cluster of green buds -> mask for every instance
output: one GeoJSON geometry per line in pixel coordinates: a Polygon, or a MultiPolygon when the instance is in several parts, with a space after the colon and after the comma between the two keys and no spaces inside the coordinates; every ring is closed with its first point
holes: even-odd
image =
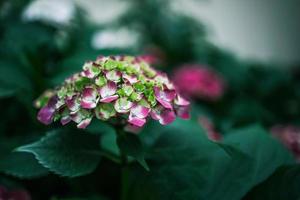
{"type": "Polygon", "coordinates": [[[82,71],[73,75],[65,80],[63,84],[58,87],[54,90],[48,91],[37,100],[36,104],[41,108],[37,117],[39,121],[47,125],[58,120],[64,125],[72,121],[76,122],[78,128],[85,128],[90,124],[92,119],[95,117],[101,120],[116,120],[124,125],[130,125],[134,127],[142,127],[150,117],[164,125],[168,124],[174,121],[177,115],[184,119],[189,119],[189,111],[188,113],[189,102],[182,98],[176,91],[175,87],[169,80],[166,74],[159,72],[151,67],[142,57],[120,56],[112,56],[110,57],[99,57],[94,61],[90,61],[85,63],[82,71]]]}

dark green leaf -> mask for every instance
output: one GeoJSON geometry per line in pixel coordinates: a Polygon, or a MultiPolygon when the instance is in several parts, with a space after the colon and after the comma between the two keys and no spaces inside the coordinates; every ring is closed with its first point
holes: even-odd
{"type": "Polygon", "coordinates": [[[2,85],[0,87],[0,98],[12,96],[14,94],[15,90],[11,88],[9,88],[1,87],[2,85]]]}
{"type": "Polygon", "coordinates": [[[149,168],[145,160],[144,155],[145,154],[143,146],[138,136],[131,133],[124,132],[120,135],[118,135],[117,140],[117,144],[120,149],[120,151],[127,155],[127,156],[131,156],[137,160],[141,166],[145,168],[148,172],[149,170],[149,168]]]}
{"type": "Polygon", "coordinates": [[[0,172],[2,172],[9,175],[15,176],[21,178],[34,178],[43,176],[48,174],[48,170],[41,166],[38,162],[34,157],[35,156],[25,153],[15,152],[9,154],[5,156],[0,159],[0,172]]]}
{"type": "Polygon", "coordinates": [[[282,165],[292,163],[293,161],[292,155],[276,140],[271,137],[263,128],[257,125],[247,127],[233,132],[233,133],[227,135],[224,139],[224,143],[231,145],[236,147],[249,156],[254,164],[253,178],[252,181],[254,185],[264,180],[273,173],[276,169],[282,165]]]}
{"type": "Polygon", "coordinates": [[[89,126],[85,129],[86,131],[93,134],[100,135],[109,133],[111,134],[115,134],[115,131],[113,126],[104,121],[98,120],[93,120],[89,126]]]}
{"type": "Polygon", "coordinates": [[[107,132],[109,133],[104,133],[101,137],[100,143],[101,147],[103,150],[113,154],[114,155],[118,156],[120,155],[119,152],[119,148],[116,142],[117,138],[116,134],[112,132],[107,132]]]}
{"type": "MultiPolygon", "coordinates": [[[[265,179],[276,170],[276,168],[284,164],[292,162],[290,155],[282,146],[266,134],[261,128],[255,127],[247,128],[239,131],[243,136],[234,133],[226,138],[224,144],[213,143],[207,139],[203,131],[195,121],[186,122],[179,120],[167,127],[156,128],[151,132],[160,133],[151,150],[147,156],[152,171],[148,174],[136,168],[130,169],[129,174],[130,185],[125,195],[127,199],[180,199],[240,200],[252,187],[265,179]]],[[[152,130],[147,130],[149,135],[152,130]]]]}
{"type": "Polygon", "coordinates": [[[252,174],[248,173],[252,168],[252,164],[244,154],[232,147],[226,148],[226,151],[218,145],[208,140],[199,126],[194,122],[181,121],[177,120],[175,123],[167,127],[156,128],[153,132],[162,132],[156,142],[148,156],[151,169],[150,173],[146,173],[136,168],[130,169],[129,174],[130,186],[126,195],[126,199],[146,199],[150,200],[163,199],[193,199],[208,199],[212,200],[216,199],[231,199],[229,200],[239,199],[246,193],[247,189],[240,189],[244,183],[251,179],[252,174]]]}
{"type": "Polygon", "coordinates": [[[34,154],[38,160],[44,167],[48,168],[55,173],[64,176],[72,177],[81,176],[90,173],[95,170],[100,160],[101,153],[99,151],[98,140],[95,136],[87,134],[79,133],[70,133],[59,131],[54,131],[49,133],[39,141],[32,144],[26,145],[18,148],[17,151],[22,152],[28,152],[34,154]]]}
{"type": "Polygon", "coordinates": [[[293,200],[300,199],[300,192],[299,188],[300,184],[300,166],[299,164],[297,165],[283,166],[276,170],[275,173],[266,180],[257,186],[247,194],[247,196],[243,199],[248,200],[254,200],[252,199],[259,200],[293,200]]]}

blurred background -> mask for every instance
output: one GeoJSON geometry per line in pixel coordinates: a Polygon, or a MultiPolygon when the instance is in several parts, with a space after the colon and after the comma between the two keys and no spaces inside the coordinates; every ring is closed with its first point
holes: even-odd
{"type": "MultiPolygon", "coordinates": [[[[300,42],[300,28],[299,24],[300,16],[298,9],[300,5],[300,1],[296,0],[289,0],[285,1],[277,0],[267,0],[263,1],[257,0],[249,1],[229,0],[225,1],[219,0],[176,0],[171,2],[172,9],[176,12],[190,16],[205,24],[209,34],[208,39],[212,42],[229,50],[237,54],[244,59],[257,59],[265,62],[269,62],[287,64],[291,64],[299,62],[300,42]]],[[[128,9],[129,3],[125,1],[121,2],[116,0],[109,1],[101,0],[92,0],[88,1],[80,0],[75,1],[86,9],[91,20],[98,24],[102,24],[109,23],[114,20],[128,9]],[[99,8],[105,8],[103,12],[99,12],[99,8]]]]}
{"type": "MultiPolygon", "coordinates": [[[[233,0],[77,0],[0,0],[0,107],[1,113],[0,128],[0,172],[4,174],[21,173],[17,171],[11,172],[9,167],[1,161],[16,147],[36,140],[47,131],[55,129],[57,125],[47,127],[38,123],[36,117],[37,112],[35,101],[46,89],[53,88],[74,73],[80,71],[85,61],[94,60],[100,55],[127,55],[142,56],[155,67],[169,74],[176,86],[192,104],[192,115],[199,125],[206,129],[207,136],[214,140],[219,140],[229,131],[248,125],[259,124],[282,142],[300,160],[300,27],[300,0],[253,0],[249,1],[233,0]]],[[[38,200],[63,189],[68,192],[69,184],[68,180],[60,184],[61,179],[50,177],[52,182],[45,179],[40,180],[44,184],[48,183],[49,191],[39,193],[34,191],[40,185],[39,181],[23,182],[38,200]]],[[[103,191],[109,195],[114,195],[113,182],[103,186],[103,191]]],[[[65,130],[73,128],[65,127],[65,130]]],[[[104,163],[103,168],[108,166],[104,163]]],[[[42,170],[37,172],[46,173],[42,170]]]]}

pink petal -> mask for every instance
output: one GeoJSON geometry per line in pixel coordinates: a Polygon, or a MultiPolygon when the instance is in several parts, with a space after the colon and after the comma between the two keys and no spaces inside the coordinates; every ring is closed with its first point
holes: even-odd
{"type": "Polygon", "coordinates": [[[146,119],[145,118],[141,118],[134,116],[131,114],[129,116],[128,122],[133,125],[140,127],[141,127],[146,123],[146,119]]]}
{"type": "Polygon", "coordinates": [[[174,111],[170,110],[165,110],[161,113],[159,121],[162,125],[166,125],[171,123],[176,119],[176,115],[175,115],[174,111]]]}
{"type": "Polygon", "coordinates": [[[157,120],[161,119],[160,118],[159,114],[155,112],[150,112],[150,114],[152,118],[152,119],[157,120]]]}
{"type": "Polygon", "coordinates": [[[66,98],[65,101],[67,106],[71,112],[75,112],[79,110],[80,106],[80,104],[78,100],[78,96],[76,95],[74,95],[74,96],[66,98]]]}
{"type": "Polygon", "coordinates": [[[102,87],[98,90],[102,98],[104,98],[114,95],[116,93],[117,87],[116,83],[112,82],[113,81],[109,81],[106,85],[102,87]]]}
{"type": "Polygon", "coordinates": [[[150,108],[144,107],[146,106],[138,105],[134,105],[131,109],[130,111],[132,115],[133,115],[139,118],[146,118],[150,112],[150,108]]]}
{"type": "Polygon", "coordinates": [[[82,109],[81,108],[78,112],[74,113],[70,113],[70,118],[71,116],[72,121],[76,122],[77,124],[81,122],[81,121],[85,119],[90,118],[90,113],[91,115],[90,111],[82,109]]]}
{"type": "Polygon", "coordinates": [[[163,90],[158,87],[154,87],[154,93],[157,100],[157,101],[161,103],[165,108],[172,109],[172,104],[170,102],[176,97],[176,93],[175,90],[166,90],[168,89],[163,90]]]}
{"type": "Polygon", "coordinates": [[[89,101],[82,99],[81,104],[80,104],[82,108],[88,109],[92,109],[96,107],[97,103],[96,105],[96,102],[92,101],[89,100],[89,101]]]}
{"type": "Polygon", "coordinates": [[[81,74],[83,77],[86,77],[91,79],[94,78],[94,74],[92,73],[90,69],[89,69],[82,71],[81,74]]]}
{"type": "Polygon", "coordinates": [[[129,82],[131,84],[137,83],[138,81],[137,77],[134,75],[129,75],[125,73],[124,72],[122,76],[124,80],[124,82],[129,82]]]}
{"type": "Polygon", "coordinates": [[[40,109],[39,113],[38,111],[37,119],[42,123],[46,125],[48,125],[52,123],[54,117],[55,111],[55,107],[59,97],[55,96],[51,98],[50,98],[47,104],[47,105],[40,109]]]}
{"type": "Polygon", "coordinates": [[[88,100],[92,100],[96,99],[97,95],[97,93],[96,89],[95,89],[91,87],[87,87],[83,90],[82,97],[82,98],[88,100]]]}
{"type": "Polygon", "coordinates": [[[157,73],[156,78],[155,76],[155,80],[159,82],[165,86],[166,86],[166,88],[170,90],[174,90],[175,88],[173,83],[171,82],[170,81],[165,73],[157,73]]]}
{"type": "Polygon", "coordinates": [[[97,96],[97,90],[91,87],[87,87],[83,90],[82,99],[80,103],[81,107],[83,108],[90,109],[95,108],[98,101],[97,96]]]}
{"type": "Polygon", "coordinates": [[[157,105],[156,107],[152,108],[151,112],[150,113],[151,117],[155,120],[159,120],[160,118],[160,114],[164,108],[165,107],[160,106],[162,105],[157,105]]]}
{"type": "Polygon", "coordinates": [[[107,103],[109,103],[117,99],[118,99],[119,96],[117,95],[112,95],[114,96],[110,96],[100,99],[100,102],[107,103]]]}
{"type": "Polygon", "coordinates": [[[129,112],[130,109],[133,105],[134,104],[130,101],[126,99],[128,98],[120,98],[115,102],[114,106],[115,110],[119,113],[125,113],[129,112]]]}
{"type": "Polygon", "coordinates": [[[161,99],[157,99],[163,107],[164,107],[168,109],[172,109],[173,108],[171,103],[166,101],[164,101],[161,99]]]}
{"type": "Polygon", "coordinates": [[[82,120],[82,116],[78,113],[80,112],[78,112],[70,114],[71,120],[77,123],[80,123],[82,120]]]}
{"type": "Polygon", "coordinates": [[[160,106],[155,106],[157,107],[153,108],[150,114],[153,119],[155,120],[159,120],[159,122],[163,125],[169,124],[169,123],[173,122],[176,118],[176,116],[173,110],[165,109],[164,107],[160,106]]]}
{"type": "Polygon", "coordinates": [[[42,108],[41,108],[39,112],[38,111],[37,119],[42,123],[46,125],[48,125],[52,123],[54,117],[55,111],[56,110],[52,107],[46,106],[42,108]]]}
{"type": "Polygon", "coordinates": [[[112,81],[117,82],[121,79],[122,73],[119,71],[112,70],[107,72],[106,71],[105,75],[108,80],[112,81]]]}
{"type": "Polygon", "coordinates": [[[169,89],[162,90],[162,89],[158,87],[154,87],[154,91],[156,98],[161,99],[165,101],[169,101],[169,102],[173,100],[176,96],[176,94],[175,90],[167,90],[169,89]]]}
{"type": "Polygon", "coordinates": [[[183,119],[188,119],[190,118],[189,107],[187,106],[180,106],[176,108],[176,112],[177,116],[178,116],[183,119]]]}
{"type": "Polygon", "coordinates": [[[176,96],[178,97],[176,97],[174,102],[176,105],[183,106],[187,106],[191,103],[179,95],[176,96]]]}
{"type": "Polygon", "coordinates": [[[72,120],[70,116],[68,115],[63,117],[62,117],[60,121],[62,125],[66,125],[67,124],[72,120]]]}
{"type": "Polygon", "coordinates": [[[124,130],[131,133],[137,134],[143,129],[140,127],[136,126],[132,124],[127,124],[124,128],[124,130]]]}
{"type": "Polygon", "coordinates": [[[83,71],[81,72],[81,76],[86,77],[92,79],[96,77],[100,72],[100,69],[99,69],[97,64],[93,62],[90,61],[90,62],[85,63],[83,67],[83,71]],[[97,69],[97,71],[93,71],[93,69],[97,69]]]}
{"type": "Polygon", "coordinates": [[[77,125],[77,128],[81,129],[85,129],[91,122],[92,118],[88,118],[83,120],[77,125]]]}

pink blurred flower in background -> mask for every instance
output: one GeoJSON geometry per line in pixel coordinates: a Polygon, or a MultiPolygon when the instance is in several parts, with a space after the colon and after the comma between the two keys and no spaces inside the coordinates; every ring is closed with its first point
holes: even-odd
{"type": "Polygon", "coordinates": [[[141,55],[136,59],[139,61],[143,60],[144,61],[152,65],[155,64],[159,63],[160,62],[158,57],[153,54],[143,54],[145,55],[141,55]]]}
{"type": "Polygon", "coordinates": [[[198,119],[199,124],[200,124],[205,131],[207,135],[207,137],[211,140],[215,141],[219,141],[222,140],[222,135],[217,132],[214,125],[210,119],[205,116],[200,116],[198,119]]]}
{"type": "Polygon", "coordinates": [[[187,98],[199,98],[207,100],[215,101],[219,99],[223,96],[225,89],[225,82],[221,76],[211,69],[207,67],[200,65],[184,65],[175,71],[173,78],[174,83],[181,93],[187,98]]]}
{"type": "Polygon", "coordinates": [[[298,162],[300,162],[300,127],[295,126],[291,125],[276,125],[271,128],[271,132],[273,136],[277,138],[293,153],[298,162]]]}
{"type": "Polygon", "coordinates": [[[9,190],[6,188],[2,186],[0,186],[0,200],[31,200],[31,198],[27,191],[21,189],[9,190]]]}

